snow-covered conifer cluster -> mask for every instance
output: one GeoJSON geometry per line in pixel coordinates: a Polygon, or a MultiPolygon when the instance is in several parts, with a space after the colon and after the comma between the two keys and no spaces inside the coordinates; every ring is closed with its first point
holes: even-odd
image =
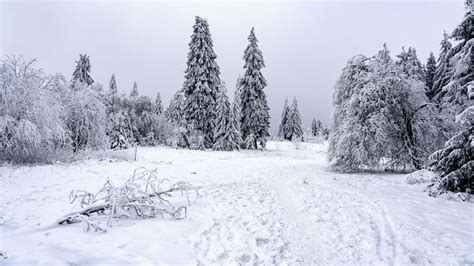
{"type": "Polygon", "coordinates": [[[285,102],[283,108],[281,122],[279,127],[279,131],[278,136],[286,140],[298,140],[296,139],[302,140],[303,134],[303,129],[301,116],[299,112],[296,98],[293,98],[291,108],[288,104],[288,99],[285,99],[285,102]]]}

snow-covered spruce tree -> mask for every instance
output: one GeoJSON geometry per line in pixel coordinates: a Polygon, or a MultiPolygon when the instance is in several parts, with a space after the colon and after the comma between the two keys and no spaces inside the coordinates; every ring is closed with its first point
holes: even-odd
{"type": "Polygon", "coordinates": [[[108,125],[108,130],[107,134],[109,138],[110,148],[113,149],[126,149],[133,140],[133,132],[131,127],[131,123],[129,115],[125,109],[121,109],[117,111],[109,113],[107,117],[108,125]]]}
{"type": "Polygon", "coordinates": [[[229,100],[226,93],[226,89],[224,84],[221,84],[219,91],[219,96],[217,100],[217,104],[215,122],[215,130],[214,134],[215,142],[213,146],[213,150],[221,150],[230,151],[239,148],[239,143],[237,139],[239,133],[233,124],[232,117],[232,112],[229,100]]]}
{"type": "Polygon", "coordinates": [[[217,56],[213,49],[213,44],[207,20],[200,17],[196,17],[190,42],[187,63],[187,68],[185,72],[185,81],[183,86],[183,90],[185,99],[184,110],[186,121],[186,125],[190,135],[200,135],[204,137],[204,145],[207,149],[212,147],[214,140],[213,134],[214,128],[213,124],[215,116],[214,112],[218,93],[218,87],[220,83],[220,71],[216,61],[217,56]]]}
{"type": "Polygon", "coordinates": [[[434,153],[430,158],[430,167],[439,174],[430,186],[430,195],[436,196],[446,191],[459,192],[464,192],[474,194],[474,134],[474,106],[470,106],[466,110],[456,117],[456,120],[463,129],[450,139],[446,143],[444,148],[434,153]]]}
{"type": "Polygon", "coordinates": [[[290,140],[294,140],[301,139],[303,135],[302,124],[301,116],[299,112],[296,98],[293,98],[293,100],[290,111],[288,116],[287,125],[286,127],[288,131],[287,136],[290,140]]]}
{"type": "Polygon", "coordinates": [[[322,124],[320,120],[315,120],[317,119],[313,118],[311,128],[311,132],[313,136],[320,136],[322,133],[322,124]]]}
{"type": "Polygon", "coordinates": [[[436,60],[432,52],[431,52],[427,60],[426,66],[425,69],[425,76],[427,91],[427,95],[430,101],[433,99],[434,95],[433,86],[434,88],[434,83],[436,68],[437,68],[436,64],[436,60]]]}
{"type": "Polygon", "coordinates": [[[63,75],[47,76],[41,70],[34,67],[35,60],[26,60],[20,56],[7,57],[0,64],[0,104],[0,160],[5,160],[13,162],[21,162],[46,161],[54,158],[55,153],[60,149],[64,149],[67,144],[67,132],[64,122],[64,110],[59,97],[67,86],[63,75]]]}
{"type": "Polygon", "coordinates": [[[239,86],[240,82],[240,75],[237,80],[236,87],[234,94],[234,97],[232,105],[231,120],[231,129],[229,130],[235,131],[235,142],[239,144],[238,145],[237,149],[241,149],[239,148],[242,147],[243,143],[241,132],[241,90],[239,86]]]}
{"type": "MultiPolygon", "coordinates": [[[[469,83],[474,80],[474,41],[473,37],[474,27],[474,18],[472,0],[465,1],[466,11],[463,21],[454,30],[451,36],[458,43],[449,51],[448,55],[451,59],[453,67],[449,83],[441,89],[439,98],[440,106],[443,114],[447,116],[447,119],[453,121],[453,118],[468,107],[474,104],[474,102],[467,97],[467,88],[469,83]]],[[[452,126],[454,130],[457,126],[452,126]]]]}
{"type": "Polygon", "coordinates": [[[442,96],[441,92],[443,87],[448,83],[451,77],[452,73],[452,69],[451,56],[449,52],[453,46],[449,40],[449,36],[445,31],[443,34],[443,39],[440,44],[441,45],[440,52],[437,63],[437,68],[435,73],[435,77],[432,90],[433,94],[433,101],[439,102],[439,101],[442,96]]]}
{"type": "Polygon", "coordinates": [[[76,61],[77,64],[75,69],[73,73],[72,82],[72,87],[76,89],[76,83],[82,83],[88,86],[93,84],[95,82],[94,81],[90,75],[91,67],[89,56],[85,54],[80,54],[80,56],[79,61],[76,61]]]}
{"type": "Polygon", "coordinates": [[[73,151],[76,152],[81,149],[96,149],[105,147],[107,141],[106,132],[106,118],[105,107],[97,92],[92,87],[82,83],[75,83],[75,86],[63,101],[67,109],[67,119],[66,123],[69,130],[73,151]]]}
{"type": "Polygon", "coordinates": [[[245,66],[244,64],[245,73],[241,80],[240,86],[241,90],[241,122],[242,138],[245,142],[248,149],[257,149],[259,144],[264,148],[266,144],[266,140],[269,135],[270,118],[269,113],[269,109],[264,89],[266,85],[266,81],[260,70],[265,66],[261,50],[258,47],[258,42],[253,27],[248,38],[249,44],[244,52],[245,66]]]}
{"type": "Polygon", "coordinates": [[[281,117],[281,122],[279,127],[278,136],[284,139],[291,140],[288,133],[288,128],[287,123],[288,125],[288,120],[290,112],[290,108],[289,105],[288,100],[286,97],[284,104],[281,117]]]}
{"type": "Polygon", "coordinates": [[[106,114],[107,123],[106,128],[106,133],[108,137],[109,141],[109,147],[112,149],[124,149],[128,148],[129,144],[133,142],[133,132],[130,118],[130,114],[129,114],[125,104],[126,100],[123,96],[118,95],[118,88],[115,74],[113,74],[110,81],[109,85],[109,89],[105,96],[106,114]]]}
{"type": "Polygon", "coordinates": [[[168,144],[171,146],[183,147],[188,148],[190,147],[189,136],[187,135],[185,114],[184,109],[185,100],[183,91],[178,91],[173,97],[170,101],[169,105],[165,112],[165,116],[167,120],[171,125],[173,129],[172,138],[168,139],[168,144]]]}
{"type": "Polygon", "coordinates": [[[112,74],[109,84],[109,93],[112,94],[117,94],[118,90],[117,85],[115,74],[112,74]]]}
{"type": "Polygon", "coordinates": [[[139,95],[138,91],[137,82],[135,81],[133,85],[133,87],[130,93],[130,94],[129,98],[133,100],[137,99],[139,95]]]}
{"type": "Polygon", "coordinates": [[[155,105],[155,114],[158,115],[162,115],[163,111],[163,107],[160,93],[158,92],[156,97],[154,107],[155,105]]]}

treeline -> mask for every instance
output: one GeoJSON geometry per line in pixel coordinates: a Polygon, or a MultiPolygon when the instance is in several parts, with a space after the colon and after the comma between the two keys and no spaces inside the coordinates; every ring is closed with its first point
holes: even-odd
{"type": "Polygon", "coordinates": [[[208,23],[204,18],[196,17],[191,38],[183,87],[173,96],[168,107],[164,110],[159,92],[154,100],[147,96],[140,96],[136,81],[129,96],[119,93],[116,75],[112,75],[108,88],[104,88],[91,77],[91,62],[88,56],[81,54],[73,73],[72,79],[68,82],[62,74],[48,75],[34,66],[36,60],[26,60],[20,56],[7,57],[1,62],[0,73],[0,83],[2,87],[0,94],[0,159],[8,161],[21,162],[48,161],[87,149],[125,149],[133,145],[156,145],[160,144],[193,149],[212,149],[216,150],[255,149],[264,148],[269,134],[269,109],[264,91],[266,81],[260,70],[265,66],[253,27],[248,38],[248,45],[244,52],[244,75],[238,79],[233,102],[230,103],[225,85],[220,78],[220,69],[217,63],[208,23]]]}
{"type": "Polygon", "coordinates": [[[439,173],[439,177],[431,187],[434,194],[447,190],[473,193],[474,185],[474,148],[472,144],[473,138],[474,110],[473,106],[474,92],[474,54],[472,0],[467,0],[466,11],[463,21],[450,35],[444,33],[438,59],[431,53],[425,66],[418,60],[415,48],[404,49],[393,60],[386,45],[373,57],[358,55],[349,60],[335,86],[335,92],[333,100],[334,112],[329,147],[329,158],[337,169],[348,170],[365,170],[386,167],[396,170],[406,170],[430,167],[439,173]],[[455,42],[454,47],[450,40],[455,42]]]}

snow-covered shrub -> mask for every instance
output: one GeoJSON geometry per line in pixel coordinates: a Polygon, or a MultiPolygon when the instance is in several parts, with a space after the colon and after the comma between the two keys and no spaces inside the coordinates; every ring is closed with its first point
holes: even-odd
{"type": "Polygon", "coordinates": [[[0,83],[2,88],[0,92],[0,159],[16,162],[43,161],[51,158],[56,151],[64,148],[67,143],[67,133],[63,118],[64,110],[60,100],[58,91],[62,91],[60,76],[47,76],[41,70],[34,67],[35,60],[26,60],[22,57],[11,56],[2,61],[0,68],[0,83]]]}
{"type": "Polygon", "coordinates": [[[418,170],[407,175],[406,178],[406,182],[411,185],[421,183],[427,183],[431,181],[436,175],[434,172],[424,169],[420,170],[418,170]]]}
{"type": "Polygon", "coordinates": [[[153,218],[158,216],[163,218],[165,214],[176,219],[184,219],[187,215],[187,206],[190,206],[199,197],[198,188],[187,182],[180,181],[172,184],[167,178],[160,179],[157,175],[157,170],[148,170],[144,168],[138,168],[134,172],[132,177],[123,184],[119,186],[114,185],[109,178],[102,188],[95,193],[79,190],[73,190],[70,195],[71,203],[75,203],[79,205],[81,209],[68,214],[58,220],[58,224],[67,224],[79,222],[86,222],[86,231],[92,228],[96,231],[107,231],[100,221],[100,216],[107,217],[107,226],[112,226],[114,220],[124,218],[153,218]]]}
{"type": "Polygon", "coordinates": [[[105,106],[99,97],[98,93],[90,86],[85,85],[82,83],[77,83],[74,90],[71,89],[64,100],[67,110],[67,126],[69,130],[73,151],[75,152],[81,149],[95,149],[104,148],[107,142],[106,131],[106,121],[105,106]]]}

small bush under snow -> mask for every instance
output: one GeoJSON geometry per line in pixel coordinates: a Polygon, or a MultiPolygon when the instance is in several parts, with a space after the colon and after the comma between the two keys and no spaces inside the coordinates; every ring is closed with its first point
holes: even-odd
{"type": "Polygon", "coordinates": [[[406,180],[407,183],[411,185],[421,183],[427,183],[433,180],[436,176],[437,175],[433,172],[425,169],[423,169],[411,173],[407,175],[406,180]]]}

